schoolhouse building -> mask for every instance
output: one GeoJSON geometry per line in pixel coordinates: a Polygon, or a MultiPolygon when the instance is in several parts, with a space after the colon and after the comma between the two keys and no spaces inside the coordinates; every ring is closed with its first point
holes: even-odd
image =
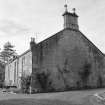
{"type": "Polygon", "coordinates": [[[8,85],[14,85],[18,87],[19,89],[21,86],[21,76],[23,75],[28,76],[26,75],[31,75],[32,78],[31,83],[32,88],[43,90],[46,88],[46,90],[51,91],[49,90],[54,89],[56,91],[63,91],[68,89],[79,88],[89,87],[93,88],[100,87],[105,87],[105,57],[103,53],[82,33],[79,28],[78,20],[78,16],[73,8],[73,12],[69,12],[67,8],[67,5],[65,5],[65,12],[63,13],[64,23],[64,28],[60,31],[48,38],[41,42],[37,44],[34,38],[31,38],[30,47],[29,49],[17,58],[15,59],[7,65],[6,64],[5,75],[5,84],[8,85]],[[47,81],[37,79],[37,74],[39,74],[41,73],[47,76],[47,81]],[[44,87],[43,88],[42,84],[40,84],[44,82],[46,86],[44,87]]]}

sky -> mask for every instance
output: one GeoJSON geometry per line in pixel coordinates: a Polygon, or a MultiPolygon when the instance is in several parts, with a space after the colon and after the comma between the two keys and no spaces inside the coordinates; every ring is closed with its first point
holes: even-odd
{"type": "MultiPolygon", "coordinates": [[[[15,46],[14,48],[17,52],[18,54],[22,54],[22,53],[30,48],[30,41],[31,37],[35,37],[37,43],[49,37],[62,30],[63,28],[63,19],[62,15],[64,12],[64,8],[65,0],[0,0],[0,48],[3,49],[3,45],[8,41],[15,46]]],[[[69,11],[72,11],[72,8],[76,8],[76,13],[78,14],[79,18],[79,27],[81,32],[84,33],[86,37],[92,41],[104,54],[105,52],[105,0],[68,0],[67,2],[69,11]]]]}

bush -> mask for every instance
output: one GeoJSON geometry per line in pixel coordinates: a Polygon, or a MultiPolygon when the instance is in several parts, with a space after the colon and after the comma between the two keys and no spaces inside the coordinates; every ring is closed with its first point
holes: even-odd
{"type": "Polygon", "coordinates": [[[52,82],[53,81],[49,80],[50,72],[46,71],[48,72],[43,71],[41,72],[36,74],[37,79],[42,89],[42,93],[43,92],[53,91],[54,89],[52,87],[52,82]]]}
{"type": "Polygon", "coordinates": [[[21,89],[23,93],[29,93],[29,89],[31,84],[31,76],[22,76],[21,79],[21,89]]]}

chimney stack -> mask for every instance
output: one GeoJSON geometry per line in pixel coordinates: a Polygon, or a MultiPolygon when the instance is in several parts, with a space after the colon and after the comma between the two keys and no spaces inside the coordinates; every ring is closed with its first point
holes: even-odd
{"type": "Polygon", "coordinates": [[[31,36],[30,47],[32,51],[35,46],[37,44],[35,42],[35,38],[32,38],[31,36]]]}

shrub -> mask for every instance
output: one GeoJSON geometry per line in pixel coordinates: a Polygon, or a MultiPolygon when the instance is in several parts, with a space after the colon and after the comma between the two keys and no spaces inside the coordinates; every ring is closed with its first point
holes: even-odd
{"type": "Polygon", "coordinates": [[[29,93],[29,89],[31,84],[31,76],[22,76],[21,79],[21,89],[23,93],[29,93]]]}
{"type": "Polygon", "coordinates": [[[37,72],[36,76],[39,83],[41,87],[43,92],[48,92],[50,88],[52,91],[51,84],[53,82],[50,81],[49,83],[49,78],[50,74],[47,70],[47,72],[43,71],[38,73],[37,72]]]}

